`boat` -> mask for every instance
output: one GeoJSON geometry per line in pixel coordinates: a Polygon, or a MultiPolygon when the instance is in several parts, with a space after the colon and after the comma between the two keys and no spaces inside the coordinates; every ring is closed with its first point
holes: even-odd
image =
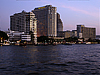
{"type": "Polygon", "coordinates": [[[20,41],[20,44],[18,45],[22,46],[26,46],[27,44],[27,42],[25,41],[20,41]]]}
{"type": "Polygon", "coordinates": [[[57,45],[55,41],[52,45],[55,46],[57,45]]]}
{"type": "Polygon", "coordinates": [[[66,45],[71,45],[73,44],[67,43],[63,44],[66,45]]]}
{"type": "Polygon", "coordinates": [[[10,41],[4,40],[4,43],[1,45],[5,46],[9,46],[10,45],[10,41]]]}

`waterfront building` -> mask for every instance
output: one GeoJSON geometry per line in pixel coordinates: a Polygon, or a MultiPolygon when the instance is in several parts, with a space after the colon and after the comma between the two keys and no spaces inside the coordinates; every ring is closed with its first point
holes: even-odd
{"type": "Polygon", "coordinates": [[[30,31],[34,32],[34,30],[36,34],[36,28],[37,30],[36,26],[37,28],[36,24],[37,26],[37,21],[35,17],[35,14],[32,12],[25,12],[24,10],[20,13],[15,13],[14,15],[10,16],[10,30],[14,31],[25,32],[25,34],[29,34],[30,31]]]}
{"type": "Polygon", "coordinates": [[[34,38],[35,41],[37,38],[37,19],[35,18],[35,14],[32,12],[25,12],[24,10],[20,13],[15,13],[14,15],[10,16],[10,30],[15,31],[24,32],[25,34],[29,34],[31,32],[34,38]]]}
{"type": "Polygon", "coordinates": [[[9,38],[9,41],[14,41],[15,42],[21,40],[29,42],[33,42],[33,43],[37,44],[37,37],[33,37],[35,36],[30,34],[26,34],[23,32],[14,31],[8,30],[10,31],[5,31],[5,34],[6,32],[9,38]]]}
{"type": "Polygon", "coordinates": [[[99,40],[100,40],[100,35],[96,35],[96,39],[99,40]]]}
{"type": "Polygon", "coordinates": [[[53,36],[57,36],[57,11],[56,13],[57,8],[52,6],[53,5],[47,5],[45,6],[36,8],[33,10],[31,11],[36,15],[37,21],[37,37],[43,36],[47,36],[52,37],[53,36]]]}
{"type": "Polygon", "coordinates": [[[22,34],[21,36],[21,40],[31,42],[29,41],[34,41],[31,43],[37,44],[37,38],[34,38],[32,35],[28,34],[22,34]]]}
{"type": "Polygon", "coordinates": [[[77,37],[77,30],[72,30],[73,34],[72,38],[73,37],[77,37]]]}
{"type": "Polygon", "coordinates": [[[31,41],[31,35],[27,34],[22,34],[21,36],[21,40],[26,41],[31,41]]]}
{"type": "Polygon", "coordinates": [[[21,40],[20,34],[21,35],[25,33],[23,32],[14,31],[8,30],[10,31],[5,31],[5,34],[6,32],[9,38],[9,41],[17,41],[21,40]]]}
{"type": "Polygon", "coordinates": [[[57,36],[59,36],[59,33],[63,32],[63,23],[61,19],[60,20],[60,15],[61,14],[57,13],[57,36]]]}
{"type": "Polygon", "coordinates": [[[73,36],[73,32],[71,31],[65,31],[65,38],[68,38],[73,36]]]}
{"type": "Polygon", "coordinates": [[[62,37],[66,38],[73,37],[77,37],[77,30],[73,30],[71,31],[59,31],[58,33],[58,37],[62,37]]]}
{"type": "Polygon", "coordinates": [[[60,37],[65,37],[65,31],[58,31],[57,36],[60,37]]]}
{"type": "Polygon", "coordinates": [[[84,38],[84,40],[88,40],[89,38],[94,39],[95,39],[96,35],[96,29],[94,28],[85,27],[84,25],[77,25],[77,37],[80,38],[84,38]]]}

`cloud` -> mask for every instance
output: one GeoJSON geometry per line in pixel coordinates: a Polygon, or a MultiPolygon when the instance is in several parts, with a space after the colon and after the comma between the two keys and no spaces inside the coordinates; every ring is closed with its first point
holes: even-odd
{"type": "MultiPolygon", "coordinates": [[[[95,17],[99,17],[99,12],[98,14],[99,10],[98,8],[98,12],[91,12],[84,10],[73,7],[69,6],[62,5],[61,7],[66,8],[72,10],[76,12],[80,12],[84,14],[90,15],[95,17]]],[[[97,11],[97,8],[96,9],[97,11]]]]}
{"type": "MultiPolygon", "coordinates": [[[[83,8],[78,8],[70,6],[67,6],[66,3],[62,2],[57,1],[59,2],[55,1],[52,1],[54,2],[48,1],[46,0],[45,2],[45,0],[40,2],[47,3],[57,6],[55,7],[60,7],[69,9],[73,11],[78,12],[92,16],[98,18],[99,16],[99,8],[100,7],[96,8],[93,6],[89,7],[92,9],[86,10],[81,9],[83,8]]],[[[87,8],[86,7],[86,9],[87,9],[87,8]]]]}

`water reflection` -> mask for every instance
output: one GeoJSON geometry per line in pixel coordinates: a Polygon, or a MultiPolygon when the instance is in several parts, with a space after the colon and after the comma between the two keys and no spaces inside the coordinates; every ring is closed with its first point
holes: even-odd
{"type": "Polygon", "coordinates": [[[100,45],[74,45],[70,46],[64,45],[51,46],[53,45],[47,46],[37,46],[29,45],[25,47],[21,46],[4,46],[0,47],[0,71],[1,75],[6,75],[4,74],[13,75],[17,74],[20,75],[34,74],[45,75],[64,75],[69,74],[67,75],[79,74],[83,74],[88,75],[95,74],[99,75],[100,73],[100,45]]]}

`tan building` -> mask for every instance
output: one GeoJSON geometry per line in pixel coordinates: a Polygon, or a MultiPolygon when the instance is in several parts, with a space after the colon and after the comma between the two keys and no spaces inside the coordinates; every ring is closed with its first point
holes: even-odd
{"type": "Polygon", "coordinates": [[[71,31],[65,31],[65,38],[68,38],[73,36],[73,32],[71,31]]]}
{"type": "Polygon", "coordinates": [[[84,40],[88,40],[89,38],[94,39],[96,38],[96,28],[92,28],[86,27],[83,25],[77,25],[77,32],[78,38],[84,38],[84,40]]]}

